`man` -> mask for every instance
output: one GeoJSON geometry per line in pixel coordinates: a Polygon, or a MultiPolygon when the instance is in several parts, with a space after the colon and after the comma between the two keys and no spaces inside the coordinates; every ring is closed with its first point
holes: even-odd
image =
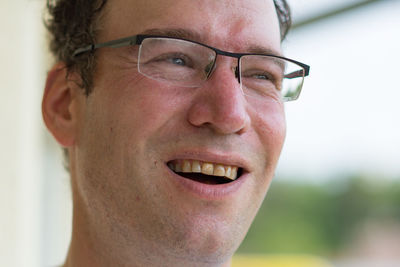
{"type": "Polygon", "coordinates": [[[50,18],[47,25],[52,35],[51,47],[58,61],[48,75],[42,106],[44,121],[55,138],[67,151],[73,196],[73,234],[65,266],[229,266],[232,256],[243,239],[263,200],[273,176],[285,137],[284,101],[296,99],[309,69],[306,65],[281,57],[280,42],[286,33],[290,19],[286,3],[269,0],[129,0],[83,1],[61,0],[50,5],[50,18]]]}

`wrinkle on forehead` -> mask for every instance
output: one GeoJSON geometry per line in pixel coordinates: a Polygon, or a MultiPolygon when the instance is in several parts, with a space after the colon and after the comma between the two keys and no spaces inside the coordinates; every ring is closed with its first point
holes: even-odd
{"type": "Polygon", "coordinates": [[[241,33],[245,33],[249,26],[263,28],[263,30],[267,30],[268,25],[272,29],[274,25],[270,24],[276,24],[276,29],[279,34],[279,24],[274,4],[272,0],[195,0],[199,6],[199,10],[206,11],[202,13],[208,15],[206,18],[202,17],[196,17],[199,19],[193,22],[198,23],[203,20],[207,20],[207,32],[218,32],[222,25],[226,26],[224,29],[225,34],[220,36],[223,38],[228,39],[227,37],[240,36],[241,33]],[[218,16],[214,15],[218,12],[218,16]]]}
{"type": "Polygon", "coordinates": [[[189,29],[201,34],[201,41],[214,46],[227,50],[231,50],[244,52],[242,48],[251,45],[262,45],[269,44],[271,49],[280,50],[280,35],[279,24],[274,4],[272,0],[159,0],[111,0],[110,4],[110,18],[108,28],[108,36],[103,38],[107,40],[120,38],[144,32],[150,29],[177,28],[189,29]]]}

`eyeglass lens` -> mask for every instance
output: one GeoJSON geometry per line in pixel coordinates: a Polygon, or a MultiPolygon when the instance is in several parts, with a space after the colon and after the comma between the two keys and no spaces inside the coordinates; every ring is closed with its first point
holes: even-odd
{"type": "MultiPolygon", "coordinates": [[[[186,87],[197,87],[202,85],[207,79],[212,71],[217,54],[214,50],[205,46],[192,42],[178,39],[168,38],[146,38],[142,43],[139,49],[138,65],[138,69],[140,73],[150,78],[164,82],[186,87]]],[[[255,55],[245,55],[240,58],[240,75],[241,87],[245,95],[260,98],[277,97],[281,97],[283,101],[287,101],[296,99],[300,92],[304,78],[304,71],[301,66],[284,59],[271,56],[255,55]]]]}

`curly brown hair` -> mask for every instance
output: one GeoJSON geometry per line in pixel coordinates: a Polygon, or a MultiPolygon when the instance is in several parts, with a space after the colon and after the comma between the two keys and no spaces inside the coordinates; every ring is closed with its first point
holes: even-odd
{"type": "MultiPolygon", "coordinates": [[[[93,84],[93,71],[95,67],[95,58],[93,53],[87,53],[78,57],[74,57],[73,54],[76,49],[95,43],[102,11],[108,0],[47,0],[48,18],[44,21],[50,35],[50,49],[56,60],[65,63],[68,72],[77,71],[80,75],[82,81],[80,85],[84,90],[86,95],[89,95],[92,90],[93,84]]],[[[286,0],[274,0],[275,7],[278,15],[282,40],[285,38],[291,25],[291,16],[289,7],[286,0]]]]}

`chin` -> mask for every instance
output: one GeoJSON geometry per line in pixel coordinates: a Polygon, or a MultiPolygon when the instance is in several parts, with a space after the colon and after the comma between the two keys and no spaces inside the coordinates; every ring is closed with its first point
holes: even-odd
{"type": "Polygon", "coordinates": [[[184,255],[189,261],[200,262],[219,265],[230,261],[231,258],[241,243],[248,229],[248,227],[239,226],[238,222],[222,223],[218,221],[218,225],[209,221],[208,224],[202,229],[192,229],[186,233],[184,237],[185,241],[183,241],[180,247],[181,251],[179,255],[183,256],[184,255]],[[247,229],[240,229],[245,228],[247,229]]]}

